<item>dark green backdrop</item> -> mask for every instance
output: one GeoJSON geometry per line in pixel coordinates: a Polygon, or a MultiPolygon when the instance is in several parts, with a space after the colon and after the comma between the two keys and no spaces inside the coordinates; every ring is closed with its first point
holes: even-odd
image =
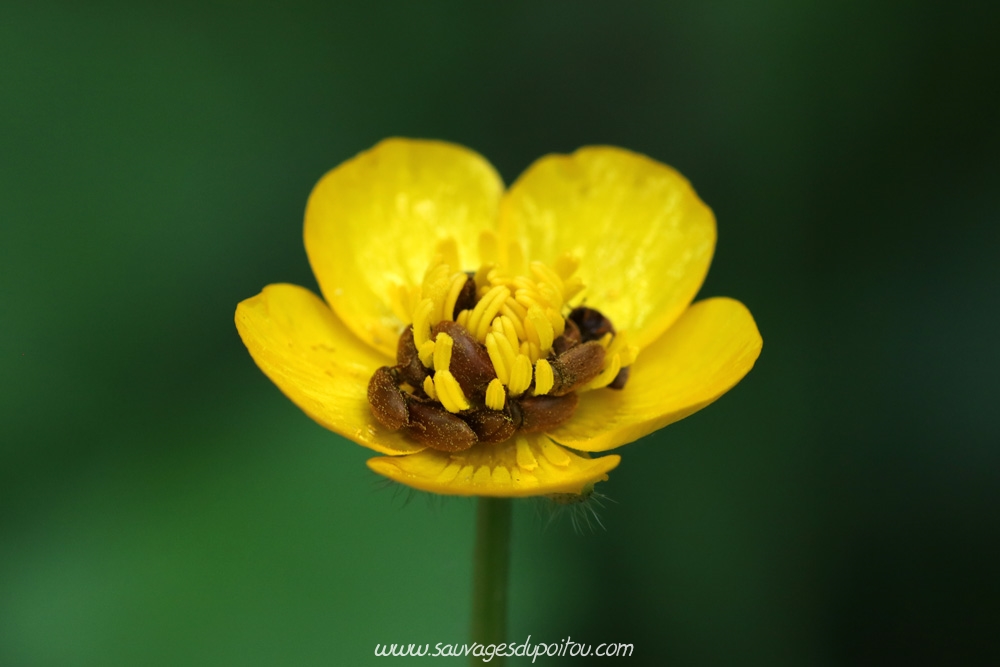
{"type": "Polygon", "coordinates": [[[634,642],[633,665],[958,665],[999,661],[1000,451],[998,320],[1000,316],[1000,106],[997,101],[1000,23],[995,3],[608,2],[400,3],[32,3],[7,0],[0,12],[0,664],[13,667],[95,665],[376,665],[375,643],[466,641],[473,502],[397,496],[364,467],[366,451],[320,428],[298,411],[254,366],[232,326],[234,305],[274,281],[314,284],[300,240],[306,195],[323,172],[388,135],[442,138],[468,145],[491,159],[508,182],[538,156],[597,142],[625,146],[679,167],[718,215],[719,245],[703,295],[731,295],[751,307],[766,342],[758,365],[738,387],[709,409],[629,447],[603,492],[615,500],[601,513],[606,530],[576,534],[565,520],[549,521],[545,503],[521,502],[516,511],[510,639],[634,642]]]}

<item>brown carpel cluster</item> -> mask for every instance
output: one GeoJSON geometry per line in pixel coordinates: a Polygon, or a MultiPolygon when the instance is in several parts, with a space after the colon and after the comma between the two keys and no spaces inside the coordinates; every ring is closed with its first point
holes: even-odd
{"type": "MultiPolygon", "coordinates": [[[[507,440],[517,432],[545,432],[569,420],[578,405],[576,390],[592,380],[602,371],[606,350],[599,341],[608,333],[615,334],[611,321],[597,310],[581,307],[573,310],[567,318],[564,333],[554,340],[547,358],[553,371],[554,384],[548,393],[533,396],[534,382],[518,397],[506,394],[502,410],[486,407],[486,389],[497,375],[486,348],[457,322],[444,319],[432,328],[432,339],[443,332],[453,339],[449,370],[453,374],[469,403],[469,409],[451,413],[424,391],[424,383],[431,371],[420,361],[411,326],[405,327],[398,340],[396,365],[378,368],[368,384],[368,399],[372,414],[381,425],[391,430],[403,430],[415,441],[437,450],[451,452],[466,450],[478,443],[499,443],[507,440]]],[[[624,387],[628,374],[628,367],[622,369],[609,387],[619,389],[624,387]]],[[[456,313],[474,300],[474,289],[470,295],[463,294],[456,306],[456,313]]]]}

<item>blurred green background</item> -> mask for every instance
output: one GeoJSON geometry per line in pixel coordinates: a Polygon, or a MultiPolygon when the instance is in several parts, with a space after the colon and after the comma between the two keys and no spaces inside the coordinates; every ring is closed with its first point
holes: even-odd
{"type": "Polygon", "coordinates": [[[597,143],[626,146],[678,167],[717,214],[720,242],[703,295],[732,295],[751,307],[766,342],[758,365],[737,388],[709,409],[621,451],[624,461],[600,489],[614,500],[600,514],[606,530],[577,532],[540,502],[516,506],[510,639],[634,642],[634,665],[775,665],[1000,664],[1000,413],[999,409],[1000,231],[1000,14],[997,3],[595,2],[415,3],[31,3],[7,0],[0,9],[0,663],[13,667],[97,665],[376,665],[376,642],[466,642],[473,501],[393,493],[365,468],[366,451],[320,428],[287,401],[253,364],[232,326],[234,306],[272,281],[315,286],[301,243],[302,212],[311,187],[325,171],[389,135],[442,138],[470,146],[491,159],[508,182],[541,154],[597,143]]]}

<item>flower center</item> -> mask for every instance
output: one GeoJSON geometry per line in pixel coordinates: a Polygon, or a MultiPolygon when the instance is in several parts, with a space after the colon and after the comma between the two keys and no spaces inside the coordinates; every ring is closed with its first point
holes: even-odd
{"type": "Polygon", "coordinates": [[[570,419],[578,403],[577,392],[604,388],[623,389],[636,353],[623,332],[616,332],[610,320],[594,308],[572,307],[569,302],[584,289],[576,274],[577,262],[567,254],[552,267],[532,261],[524,273],[521,246],[512,245],[506,267],[495,261],[496,236],[485,232],[480,241],[481,266],[474,273],[460,270],[456,243],[450,239],[439,244],[438,252],[419,287],[398,286],[394,301],[397,314],[413,323],[402,331],[397,347],[397,366],[379,368],[369,381],[368,398],[373,416],[385,427],[393,430],[404,429],[414,439],[431,448],[449,452],[465,450],[479,443],[504,442],[518,432],[545,432],[570,419]]]}

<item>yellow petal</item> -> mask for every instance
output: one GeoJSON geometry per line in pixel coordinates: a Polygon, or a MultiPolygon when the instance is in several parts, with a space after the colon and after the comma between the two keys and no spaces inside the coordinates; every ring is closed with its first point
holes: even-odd
{"type": "Polygon", "coordinates": [[[440,242],[453,238],[457,243],[464,265],[453,270],[475,268],[478,257],[474,256],[481,230],[494,227],[503,184],[491,165],[481,156],[465,148],[444,142],[388,139],[328,172],[315,187],[307,204],[304,235],[307,254],[321,291],[335,313],[358,337],[392,356],[402,324],[390,305],[399,285],[420,285],[440,242]]]}
{"type": "Polygon", "coordinates": [[[673,169],[642,155],[613,147],[587,147],[569,155],[550,155],[537,160],[512,186],[501,204],[499,232],[503,241],[522,240],[528,257],[556,266],[567,252],[580,261],[578,272],[586,286],[587,304],[607,315],[619,330],[628,330],[640,349],[657,339],[691,302],[704,280],[714,249],[716,234],[714,215],[695,193],[688,181],[673,169]]]}
{"type": "Polygon", "coordinates": [[[304,288],[288,284],[267,285],[260,294],[239,303],[234,319],[239,333],[255,362],[282,392],[319,424],[358,443],[385,454],[399,454],[420,451],[422,447],[404,438],[401,433],[386,430],[375,422],[368,407],[367,385],[376,368],[394,363],[368,346],[351,333],[319,298],[304,288]]]}
{"type": "Polygon", "coordinates": [[[762,340],[751,314],[742,303],[728,298],[713,298],[694,303],[669,330],[651,346],[640,352],[624,390],[602,389],[581,393],[578,407],[572,419],[549,434],[558,442],[581,451],[603,451],[628,443],[693,413],[714,401],[740,381],[752,367],[761,350],[762,340]]]}
{"type": "Polygon", "coordinates": [[[612,455],[594,459],[569,452],[539,433],[519,436],[500,444],[481,444],[463,452],[449,454],[431,449],[403,457],[380,457],[369,459],[368,466],[374,471],[402,484],[426,491],[448,495],[518,497],[563,493],[580,494],[588,485],[608,479],[606,473],[618,465],[621,457],[612,455]]]}

